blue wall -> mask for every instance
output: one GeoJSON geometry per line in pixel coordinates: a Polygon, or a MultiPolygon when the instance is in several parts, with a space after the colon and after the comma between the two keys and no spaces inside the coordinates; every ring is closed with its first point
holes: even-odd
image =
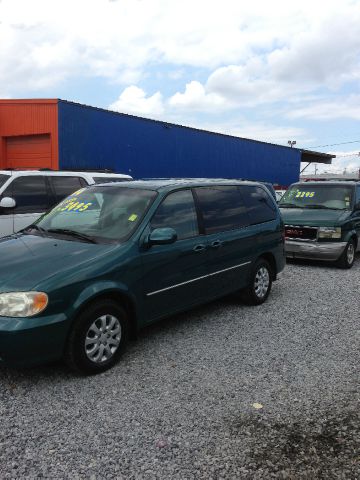
{"type": "Polygon", "coordinates": [[[185,177],[240,178],[268,181],[282,185],[287,185],[298,180],[299,176],[301,153],[296,149],[212,133],[93,108],[60,100],[58,105],[59,123],[59,168],[84,169],[112,169],[117,172],[131,174],[134,178],[169,177],[185,177]]]}

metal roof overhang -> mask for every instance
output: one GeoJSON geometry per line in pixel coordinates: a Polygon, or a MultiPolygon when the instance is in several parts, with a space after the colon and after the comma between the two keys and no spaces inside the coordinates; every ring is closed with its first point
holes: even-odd
{"type": "Polygon", "coordinates": [[[317,163],[330,164],[332,163],[332,159],[336,157],[336,155],[329,154],[318,152],[307,150],[300,149],[301,155],[301,162],[308,163],[308,164],[313,163],[317,163]]]}

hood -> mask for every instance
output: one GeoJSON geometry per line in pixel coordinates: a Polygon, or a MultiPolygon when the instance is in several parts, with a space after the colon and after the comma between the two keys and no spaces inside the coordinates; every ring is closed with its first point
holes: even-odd
{"type": "Polygon", "coordinates": [[[329,227],[336,226],[341,226],[344,221],[349,217],[350,213],[348,210],[313,209],[289,208],[283,208],[279,207],[285,224],[303,226],[325,226],[329,227]]]}
{"type": "Polygon", "coordinates": [[[117,247],[115,244],[94,244],[77,241],[70,241],[55,238],[32,235],[21,234],[10,237],[0,239],[0,292],[24,290],[22,291],[30,290],[43,281],[59,273],[64,273],[70,270],[79,269],[82,265],[92,262],[96,263],[98,256],[102,256],[117,247]]]}

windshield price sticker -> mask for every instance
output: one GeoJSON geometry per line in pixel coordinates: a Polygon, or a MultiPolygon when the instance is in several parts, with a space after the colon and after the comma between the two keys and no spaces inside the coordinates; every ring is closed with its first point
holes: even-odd
{"type": "Polygon", "coordinates": [[[82,212],[88,209],[92,204],[92,202],[86,202],[88,203],[76,201],[76,199],[70,198],[65,201],[59,204],[59,206],[53,210],[53,213],[58,212],[67,212],[71,211],[78,212],[82,212]]]}
{"type": "Polygon", "coordinates": [[[315,193],[316,192],[312,192],[298,191],[296,194],[295,198],[310,198],[314,197],[315,193]]]}
{"type": "Polygon", "coordinates": [[[137,219],[138,215],[134,214],[133,214],[129,216],[128,220],[132,222],[133,222],[137,219]]]}
{"type": "Polygon", "coordinates": [[[85,189],[86,188],[82,188],[78,190],[73,193],[72,196],[76,196],[83,192],[85,189]]]}
{"type": "Polygon", "coordinates": [[[88,209],[92,204],[91,202],[86,203],[82,202],[71,202],[64,207],[59,210],[62,211],[69,211],[82,212],[88,209]]]}

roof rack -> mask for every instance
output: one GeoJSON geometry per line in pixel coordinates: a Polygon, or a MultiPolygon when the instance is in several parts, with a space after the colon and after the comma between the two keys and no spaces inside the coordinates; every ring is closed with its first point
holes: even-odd
{"type": "Polygon", "coordinates": [[[86,172],[103,173],[111,173],[116,174],[116,172],[112,169],[74,169],[71,168],[67,169],[61,169],[57,171],[61,171],[78,172],[86,172]]]}

